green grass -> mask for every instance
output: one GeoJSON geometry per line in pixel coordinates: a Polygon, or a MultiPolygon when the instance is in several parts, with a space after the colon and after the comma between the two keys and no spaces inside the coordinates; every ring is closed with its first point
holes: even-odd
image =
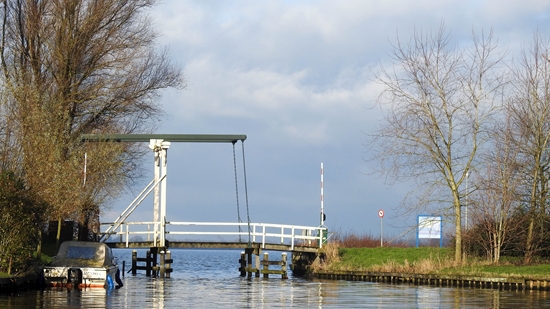
{"type": "Polygon", "coordinates": [[[439,273],[446,274],[476,275],[482,276],[509,277],[520,277],[544,279],[550,279],[550,263],[520,266],[514,265],[472,265],[455,268],[442,269],[439,273]]]}
{"type": "Polygon", "coordinates": [[[444,248],[423,247],[419,248],[401,248],[384,247],[380,248],[339,248],[340,262],[337,262],[338,266],[347,268],[366,269],[372,268],[374,266],[379,266],[390,262],[402,265],[406,263],[414,263],[426,258],[441,259],[450,259],[451,253],[450,249],[444,248]]]}
{"type": "MultiPolygon", "coordinates": [[[[39,264],[44,265],[51,263],[52,259],[52,257],[44,253],[42,253],[38,262],[39,264]]],[[[33,258],[37,259],[37,257],[36,253],[37,252],[33,253],[33,258]]]]}
{"type": "Polygon", "coordinates": [[[494,265],[482,259],[470,259],[462,265],[453,265],[453,251],[448,248],[423,247],[419,248],[397,248],[385,247],[383,248],[339,248],[339,260],[330,264],[328,269],[339,270],[373,271],[394,272],[406,272],[430,274],[459,275],[467,275],[493,277],[523,277],[537,279],[550,279],[550,260],[542,260],[532,265],[518,265],[517,261],[510,261],[503,259],[501,265],[494,265]]]}

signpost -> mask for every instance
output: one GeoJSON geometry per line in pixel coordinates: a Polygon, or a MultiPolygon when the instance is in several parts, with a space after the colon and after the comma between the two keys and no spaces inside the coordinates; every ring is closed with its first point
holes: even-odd
{"type": "Polygon", "coordinates": [[[422,215],[418,215],[417,218],[418,226],[417,224],[416,246],[419,247],[419,239],[440,239],[440,247],[442,247],[442,216],[422,215]]]}
{"type": "Polygon", "coordinates": [[[381,221],[380,226],[381,231],[380,234],[380,246],[383,247],[383,222],[384,212],[381,208],[378,212],[378,216],[379,216],[381,221]]]}

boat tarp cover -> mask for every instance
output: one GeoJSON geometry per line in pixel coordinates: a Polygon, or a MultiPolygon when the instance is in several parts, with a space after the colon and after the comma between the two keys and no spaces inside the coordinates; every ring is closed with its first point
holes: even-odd
{"type": "Polygon", "coordinates": [[[57,254],[52,261],[51,266],[89,267],[106,267],[113,266],[113,258],[111,249],[106,244],[97,242],[67,241],[62,243],[57,254]]]}

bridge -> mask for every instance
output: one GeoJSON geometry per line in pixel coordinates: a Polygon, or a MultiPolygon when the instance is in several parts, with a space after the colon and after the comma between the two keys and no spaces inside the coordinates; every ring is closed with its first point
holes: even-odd
{"type": "MultiPolygon", "coordinates": [[[[166,222],[165,228],[167,237],[165,245],[171,248],[195,248],[242,249],[250,247],[267,250],[297,252],[307,252],[316,253],[323,243],[322,234],[320,227],[261,223],[249,223],[213,222],[166,222]],[[250,233],[245,230],[250,228],[250,233]]],[[[158,247],[154,226],[156,222],[150,222],[124,222],[119,225],[117,231],[111,230],[117,223],[111,222],[101,224],[107,232],[103,232],[102,237],[107,238],[106,243],[113,248],[141,248],[158,247]]]]}
{"type": "MultiPolygon", "coordinates": [[[[259,256],[263,250],[285,251],[293,253],[293,265],[303,266],[316,256],[326,241],[327,231],[324,222],[322,191],[322,164],[321,168],[321,226],[308,226],[260,223],[251,223],[249,216],[247,222],[171,222],[166,219],[167,152],[172,142],[232,143],[236,186],[237,187],[237,174],[235,150],[235,144],[241,140],[242,148],[245,190],[246,194],[246,172],[244,154],[244,142],[246,135],[169,134],[118,134],[96,135],[82,135],[82,142],[149,142],[149,147],[154,153],[154,178],[121,214],[114,222],[101,222],[100,240],[113,248],[150,248],[156,252],[164,251],[168,248],[198,248],[243,249],[249,255],[248,259],[250,263],[252,254],[256,254],[256,264],[255,269],[259,270],[259,256]],[[145,222],[128,220],[132,213],[151,192],[154,192],[153,221],[145,222]]],[[[248,196],[246,196],[246,206],[248,215],[248,196]]],[[[237,210],[239,200],[237,189],[237,210]]]]}

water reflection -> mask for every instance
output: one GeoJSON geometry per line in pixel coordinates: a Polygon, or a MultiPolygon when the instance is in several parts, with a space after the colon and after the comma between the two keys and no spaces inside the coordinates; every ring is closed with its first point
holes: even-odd
{"type": "MultiPolygon", "coordinates": [[[[173,251],[174,265],[174,272],[171,279],[158,279],[146,277],[142,274],[135,276],[125,275],[125,286],[121,289],[115,290],[93,289],[78,290],[50,289],[43,291],[28,291],[16,296],[0,295],[0,308],[132,308],[322,308],[326,309],[339,308],[518,308],[541,308],[550,307],[548,292],[529,291],[523,292],[465,288],[401,285],[393,285],[378,283],[320,280],[307,280],[296,278],[281,280],[278,275],[268,279],[260,278],[239,278],[238,267],[239,252],[231,251],[173,251]]],[[[132,251],[118,253],[120,258],[128,261],[132,251]]]]}

